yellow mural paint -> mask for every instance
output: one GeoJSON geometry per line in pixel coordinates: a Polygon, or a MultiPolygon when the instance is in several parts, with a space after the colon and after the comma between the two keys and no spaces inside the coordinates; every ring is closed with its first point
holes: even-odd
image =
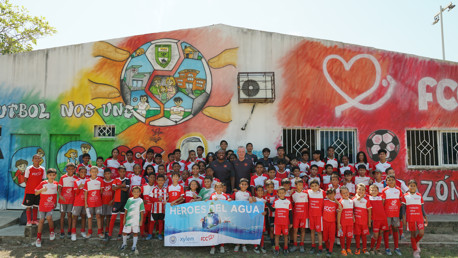
{"type": "Polygon", "coordinates": [[[222,52],[216,56],[210,59],[209,58],[208,64],[209,62],[210,67],[215,68],[215,69],[224,67],[230,65],[237,67],[238,53],[238,48],[230,48],[232,49],[227,49],[222,52]]]}
{"type": "Polygon", "coordinates": [[[203,113],[207,116],[222,122],[227,123],[232,121],[231,108],[231,104],[230,102],[224,106],[217,107],[215,106],[211,106],[204,108],[203,113]]]}
{"type": "Polygon", "coordinates": [[[102,57],[115,61],[120,62],[124,61],[129,58],[130,54],[128,51],[118,48],[106,42],[96,42],[93,44],[93,48],[92,55],[95,57],[102,57]]]}

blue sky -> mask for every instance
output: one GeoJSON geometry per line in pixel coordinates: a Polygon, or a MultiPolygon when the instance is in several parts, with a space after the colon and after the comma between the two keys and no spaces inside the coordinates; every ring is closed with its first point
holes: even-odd
{"type": "MultiPolygon", "coordinates": [[[[439,59],[442,59],[440,24],[432,25],[434,15],[439,11],[439,4],[445,6],[451,1],[435,0],[404,0],[365,1],[323,0],[318,1],[300,0],[286,0],[280,1],[262,0],[233,0],[229,1],[195,0],[165,0],[161,1],[133,0],[126,1],[114,0],[83,0],[77,1],[37,0],[11,0],[12,3],[23,5],[34,15],[45,16],[58,31],[57,35],[39,40],[36,49],[47,48],[142,34],[203,26],[221,23],[234,26],[344,42],[439,59]]],[[[458,7],[444,14],[444,27],[446,60],[458,62],[458,7]]]]}

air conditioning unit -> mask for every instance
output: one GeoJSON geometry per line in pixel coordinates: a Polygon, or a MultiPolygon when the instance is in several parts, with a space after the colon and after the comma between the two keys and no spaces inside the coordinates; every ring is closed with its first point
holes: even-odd
{"type": "Polygon", "coordinates": [[[273,72],[242,72],[238,74],[238,95],[239,103],[270,103],[274,102],[275,98],[275,78],[273,72]]]}

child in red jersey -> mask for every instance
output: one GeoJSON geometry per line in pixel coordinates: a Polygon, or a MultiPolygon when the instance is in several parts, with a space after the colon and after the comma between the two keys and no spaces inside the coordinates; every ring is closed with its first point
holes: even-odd
{"type": "Polygon", "coordinates": [[[335,198],[336,192],[334,188],[329,188],[326,192],[326,199],[324,199],[323,208],[323,241],[325,244],[327,250],[328,250],[326,255],[329,257],[332,255],[333,247],[335,239],[336,233],[336,219],[340,204],[335,198]]]}
{"type": "Polygon", "coordinates": [[[333,170],[333,166],[330,164],[326,164],[325,168],[324,173],[322,176],[322,180],[323,180],[322,184],[323,188],[321,189],[326,190],[328,189],[330,184],[331,184],[331,178],[334,171],[333,170]]]}
{"type": "Polygon", "coordinates": [[[382,177],[382,172],[378,170],[374,170],[373,173],[373,180],[372,185],[376,185],[378,188],[378,192],[381,193],[386,186],[386,182],[382,177]]]}
{"type": "Polygon", "coordinates": [[[103,231],[102,226],[101,213],[102,215],[102,201],[103,181],[97,177],[98,171],[97,167],[92,167],[90,170],[91,177],[86,180],[84,188],[83,187],[85,198],[85,205],[87,213],[88,221],[88,231],[87,238],[90,238],[92,234],[92,218],[95,214],[97,222],[98,233],[98,237],[102,239],[104,237],[102,231],[103,231]]]}
{"type": "Polygon", "coordinates": [[[268,168],[268,179],[272,182],[274,186],[274,190],[276,190],[280,187],[281,183],[281,179],[277,178],[276,175],[276,171],[275,167],[272,166],[268,168]]]}
{"type": "Polygon", "coordinates": [[[105,241],[109,241],[111,239],[114,227],[118,213],[120,214],[120,226],[118,234],[118,240],[122,239],[122,233],[124,222],[125,211],[124,207],[129,197],[130,184],[130,180],[126,176],[126,170],[124,166],[119,166],[117,170],[119,175],[119,177],[113,180],[112,188],[115,192],[114,197],[114,202],[112,210],[108,235],[105,239],[105,241]]]}
{"type": "MultiPolygon", "coordinates": [[[[134,172],[134,166],[137,164],[133,158],[133,152],[132,150],[128,150],[125,155],[126,155],[126,160],[120,164],[123,165],[125,168],[126,166],[126,175],[129,179],[131,176],[134,172]]],[[[141,169],[141,164],[140,166],[140,171],[141,169]]]]}
{"type": "MultiPolygon", "coordinates": [[[[211,195],[209,200],[213,201],[217,201],[222,200],[231,201],[231,199],[229,195],[225,193],[223,186],[224,185],[220,182],[217,182],[215,185],[215,192],[211,195]]],[[[221,244],[220,247],[220,253],[225,253],[224,244],[221,244]]],[[[210,254],[215,254],[216,247],[214,246],[212,246],[210,252],[210,254]]]]}
{"type": "Polygon", "coordinates": [[[342,164],[340,168],[339,167],[340,175],[343,176],[344,176],[344,172],[347,170],[349,170],[353,173],[355,173],[355,167],[349,164],[349,160],[348,156],[342,156],[341,160],[342,162],[342,164]]]}
{"type": "Polygon", "coordinates": [[[353,254],[350,248],[351,242],[353,235],[353,228],[355,220],[354,217],[354,205],[353,200],[350,199],[350,192],[346,186],[342,186],[340,190],[341,191],[342,199],[339,201],[341,208],[338,213],[337,224],[341,245],[342,250],[341,251],[341,255],[345,256],[353,254]],[[346,245],[344,244],[346,239],[346,245]]]}
{"type": "Polygon", "coordinates": [[[45,169],[39,165],[43,162],[41,155],[35,154],[32,159],[32,165],[26,168],[24,176],[26,185],[25,188],[25,193],[24,197],[23,204],[26,208],[27,222],[27,226],[31,226],[33,224],[38,225],[38,221],[37,217],[38,213],[38,208],[40,201],[40,196],[35,194],[35,189],[46,177],[45,169]]]}
{"type": "MultiPolygon", "coordinates": [[[[254,197],[254,201],[263,203],[264,205],[264,211],[261,215],[266,216],[267,212],[267,208],[266,204],[267,200],[264,197],[264,190],[263,186],[259,185],[254,188],[256,189],[255,192],[256,196],[254,197]]],[[[259,245],[254,245],[254,252],[258,254],[261,252],[265,255],[266,251],[264,248],[264,232],[266,232],[266,223],[264,223],[263,232],[262,236],[261,237],[260,247],[257,246],[259,245]]]]}
{"type": "MultiPolygon", "coordinates": [[[[277,192],[274,188],[274,182],[269,179],[265,181],[265,186],[266,192],[264,196],[264,199],[266,199],[266,205],[268,204],[272,205],[274,201],[277,197],[277,192]]],[[[268,209],[268,213],[266,217],[267,224],[267,230],[269,234],[271,242],[272,247],[273,246],[275,245],[274,240],[274,218],[275,214],[272,210],[268,209]]]]}
{"type": "Polygon", "coordinates": [[[193,181],[197,181],[201,186],[203,183],[203,181],[204,177],[200,176],[200,169],[198,164],[194,164],[190,167],[192,175],[190,177],[189,176],[185,182],[185,187],[189,187],[190,182],[193,181]]]}
{"type": "Polygon", "coordinates": [[[180,204],[184,202],[184,188],[180,181],[181,181],[178,173],[174,172],[171,177],[172,183],[168,187],[167,191],[168,197],[168,201],[172,206],[175,205],[180,204]]]}
{"type": "Polygon", "coordinates": [[[322,254],[322,242],[323,220],[323,206],[324,198],[326,197],[326,193],[321,189],[318,181],[314,180],[310,182],[310,189],[307,191],[309,203],[309,219],[311,234],[311,240],[312,246],[309,253],[312,254],[316,252],[315,237],[315,232],[317,232],[318,238],[318,255],[322,254]]]}
{"type": "Polygon", "coordinates": [[[102,226],[105,230],[104,235],[107,239],[109,230],[110,218],[112,214],[114,190],[113,192],[113,180],[111,177],[111,170],[105,167],[104,172],[104,177],[102,183],[102,188],[103,186],[102,193],[102,226]]]}
{"type": "Polygon", "coordinates": [[[155,154],[153,149],[148,149],[146,153],[146,159],[143,160],[142,164],[142,168],[145,173],[147,167],[150,165],[154,167],[155,162],[154,159],[154,154],[155,154]]]}
{"type": "Polygon", "coordinates": [[[111,153],[112,155],[111,157],[105,160],[104,165],[105,167],[110,169],[112,173],[112,178],[115,179],[119,177],[118,170],[118,169],[121,165],[118,159],[119,154],[119,150],[116,148],[114,148],[111,153]]]}
{"type": "Polygon", "coordinates": [[[138,186],[140,187],[146,183],[146,180],[141,176],[142,169],[140,164],[134,164],[133,167],[133,173],[128,176],[126,175],[127,178],[129,178],[130,182],[129,196],[131,197],[132,195],[131,190],[133,187],[134,186],[138,186]]]}
{"type": "Polygon", "coordinates": [[[344,178],[342,184],[342,186],[346,186],[349,192],[349,197],[354,197],[356,193],[356,187],[353,181],[353,176],[354,178],[353,172],[349,170],[346,170],[344,173],[344,178]]]}
{"type": "Polygon", "coordinates": [[[328,189],[334,189],[335,191],[335,197],[338,202],[341,198],[342,198],[340,192],[340,186],[341,188],[340,182],[340,178],[337,174],[333,174],[331,177],[331,183],[328,187],[328,189]]]}
{"type": "Polygon", "coordinates": [[[76,226],[78,217],[81,216],[81,229],[80,231],[83,238],[86,238],[85,226],[86,224],[86,213],[85,204],[84,191],[83,189],[86,181],[86,177],[87,173],[86,167],[83,166],[78,168],[78,178],[74,182],[74,187],[75,197],[72,210],[72,229],[71,240],[76,242],[76,226]]]}
{"type": "Polygon", "coordinates": [[[57,173],[53,167],[47,170],[46,177],[47,175],[48,180],[42,182],[36,186],[35,191],[35,195],[41,195],[39,206],[39,214],[40,220],[38,226],[36,245],[36,247],[41,247],[41,238],[44,222],[46,218],[49,226],[50,234],[50,240],[55,240],[54,225],[52,217],[52,212],[56,205],[57,199],[57,183],[55,180],[57,173]]]}
{"type": "Polygon", "coordinates": [[[293,217],[291,200],[290,202],[286,197],[286,190],[281,186],[277,191],[278,198],[274,202],[270,208],[275,211],[274,229],[275,237],[275,249],[274,254],[277,255],[279,254],[279,246],[280,236],[283,235],[284,239],[284,243],[283,254],[289,254],[288,245],[288,241],[289,229],[292,228],[292,222],[293,217]]]}
{"type": "Polygon", "coordinates": [[[291,182],[289,178],[285,178],[281,180],[281,185],[285,190],[286,191],[285,198],[286,198],[291,201],[292,190],[291,189],[291,182]]]}
{"type": "Polygon", "coordinates": [[[415,180],[410,180],[408,184],[409,191],[403,195],[401,203],[402,203],[401,212],[401,217],[406,225],[408,230],[411,232],[411,242],[414,253],[414,257],[420,257],[421,250],[419,241],[421,240],[424,235],[424,228],[427,226],[428,222],[424,208],[424,202],[421,194],[417,192],[417,184],[415,180]]]}
{"type": "Polygon", "coordinates": [[[307,221],[308,217],[308,195],[304,187],[304,181],[298,177],[293,180],[295,182],[296,190],[292,193],[293,211],[293,236],[292,234],[293,245],[290,249],[290,252],[295,252],[297,249],[297,239],[299,228],[300,230],[301,239],[300,246],[300,252],[303,253],[305,252],[304,246],[305,236],[305,229],[309,226],[307,221]]]}
{"type": "Polygon", "coordinates": [[[89,178],[90,176],[90,169],[92,166],[89,162],[91,158],[89,154],[88,153],[84,153],[83,155],[82,153],[82,160],[83,162],[78,165],[77,168],[78,169],[83,166],[86,168],[87,173],[86,178],[89,178]]]}
{"type": "MultiPolygon", "coordinates": [[[[383,255],[380,251],[381,239],[384,233],[388,228],[387,219],[384,208],[384,199],[380,193],[379,194],[378,186],[374,184],[370,186],[370,192],[369,201],[371,202],[372,210],[372,221],[373,235],[371,239],[371,248],[370,252],[373,256],[377,252],[377,255],[383,255]],[[376,247],[374,247],[376,243],[376,247]]],[[[389,247],[389,243],[388,234],[384,239],[386,249],[390,248],[389,247]]]]}
{"type": "Polygon", "coordinates": [[[255,170],[255,175],[251,176],[250,184],[252,193],[254,196],[256,189],[255,191],[256,186],[260,185],[260,186],[264,187],[264,182],[269,178],[268,175],[264,174],[264,167],[262,162],[258,162],[256,165],[255,170]]]}
{"type": "MultiPolygon", "coordinates": [[[[385,212],[387,216],[388,226],[392,228],[394,244],[395,249],[394,252],[401,256],[402,254],[399,248],[399,232],[398,232],[400,225],[400,214],[401,204],[402,190],[398,187],[396,187],[396,180],[393,175],[389,175],[386,179],[387,187],[382,191],[382,195],[385,200],[385,212]]],[[[391,255],[391,251],[388,247],[386,250],[387,255],[391,255]]],[[[386,231],[385,234],[389,234],[389,231],[386,231]]]]}
{"type": "MultiPolygon", "coordinates": [[[[163,240],[162,232],[164,228],[165,209],[165,205],[167,202],[169,196],[167,191],[167,187],[164,186],[165,181],[165,177],[162,175],[158,175],[156,179],[157,185],[158,186],[154,187],[150,195],[152,199],[152,212],[151,221],[158,222],[158,232],[157,237],[159,240],[163,240]]],[[[176,177],[175,173],[172,177],[172,181],[176,177]]]]}
{"type": "Polygon", "coordinates": [[[98,170],[98,177],[102,179],[104,178],[104,172],[105,168],[104,165],[104,161],[103,157],[97,157],[96,162],[96,166],[98,170]]]}
{"type": "Polygon", "coordinates": [[[359,183],[357,186],[357,192],[354,198],[353,197],[354,206],[355,222],[354,231],[356,243],[356,248],[355,255],[361,254],[360,243],[362,239],[363,252],[366,256],[370,254],[367,249],[367,235],[369,235],[369,228],[371,225],[371,217],[372,207],[368,197],[366,195],[366,185],[363,183],[359,183]]]}
{"type": "Polygon", "coordinates": [[[198,181],[194,180],[190,182],[189,186],[189,190],[186,191],[184,196],[185,200],[185,203],[193,202],[202,200],[200,196],[199,195],[200,188],[201,188],[198,181]]]}
{"type": "Polygon", "coordinates": [[[309,162],[309,165],[310,169],[312,165],[316,165],[318,169],[318,174],[322,174],[324,170],[326,163],[322,161],[321,154],[322,156],[321,150],[315,150],[312,155],[312,159],[314,159],[309,162]]]}
{"type": "Polygon", "coordinates": [[[318,166],[316,165],[311,165],[310,168],[310,174],[308,180],[308,184],[311,188],[311,182],[316,181],[318,182],[319,188],[322,188],[322,179],[320,174],[318,174],[318,166]]]}
{"type": "Polygon", "coordinates": [[[335,156],[335,150],[333,146],[329,146],[327,149],[327,156],[325,160],[326,165],[327,164],[331,164],[333,167],[333,171],[336,172],[337,172],[340,166],[340,165],[336,157],[335,156]]]}
{"type": "Polygon", "coordinates": [[[65,236],[64,229],[65,216],[67,215],[68,231],[68,237],[71,238],[71,233],[72,211],[74,200],[74,181],[78,178],[74,174],[76,170],[76,166],[72,163],[68,163],[66,166],[67,173],[60,178],[58,185],[58,190],[60,209],[61,214],[60,215],[60,237],[62,240],[65,236]]]}
{"type": "Polygon", "coordinates": [[[357,174],[354,178],[354,184],[356,185],[361,184],[361,183],[365,185],[366,189],[366,192],[369,192],[369,185],[371,185],[373,181],[371,177],[369,176],[365,165],[359,165],[357,168],[357,174]]]}
{"type": "MultiPolygon", "coordinates": [[[[142,187],[142,192],[145,210],[145,216],[143,216],[143,220],[147,222],[148,228],[148,234],[146,238],[146,240],[151,240],[153,237],[152,232],[153,234],[154,224],[150,219],[151,218],[152,204],[153,204],[151,194],[153,190],[156,185],[156,174],[152,173],[148,175],[148,183],[144,184],[142,187]]],[[[141,235],[145,234],[144,233],[145,222],[142,222],[140,230],[141,230],[141,235]]]]}
{"type": "Polygon", "coordinates": [[[288,178],[289,176],[289,172],[286,168],[286,162],[282,159],[280,159],[277,164],[278,165],[278,169],[276,175],[277,178],[281,180],[281,179],[288,178]]]}
{"type": "Polygon", "coordinates": [[[205,162],[206,160],[204,156],[203,157],[204,151],[204,147],[202,146],[198,146],[196,149],[197,155],[196,159],[197,161],[201,161],[205,162]]]}

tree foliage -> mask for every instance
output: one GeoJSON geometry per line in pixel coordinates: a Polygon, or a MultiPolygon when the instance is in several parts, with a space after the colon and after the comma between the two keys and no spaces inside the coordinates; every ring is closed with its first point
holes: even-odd
{"type": "Polygon", "coordinates": [[[17,6],[10,3],[9,0],[0,0],[0,54],[8,54],[29,51],[31,51],[36,43],[38,38],[56,33],[56,29],[49,24],[44,17],[32,16],[29,14],[27,9],[22,6],[17,6]]]}

